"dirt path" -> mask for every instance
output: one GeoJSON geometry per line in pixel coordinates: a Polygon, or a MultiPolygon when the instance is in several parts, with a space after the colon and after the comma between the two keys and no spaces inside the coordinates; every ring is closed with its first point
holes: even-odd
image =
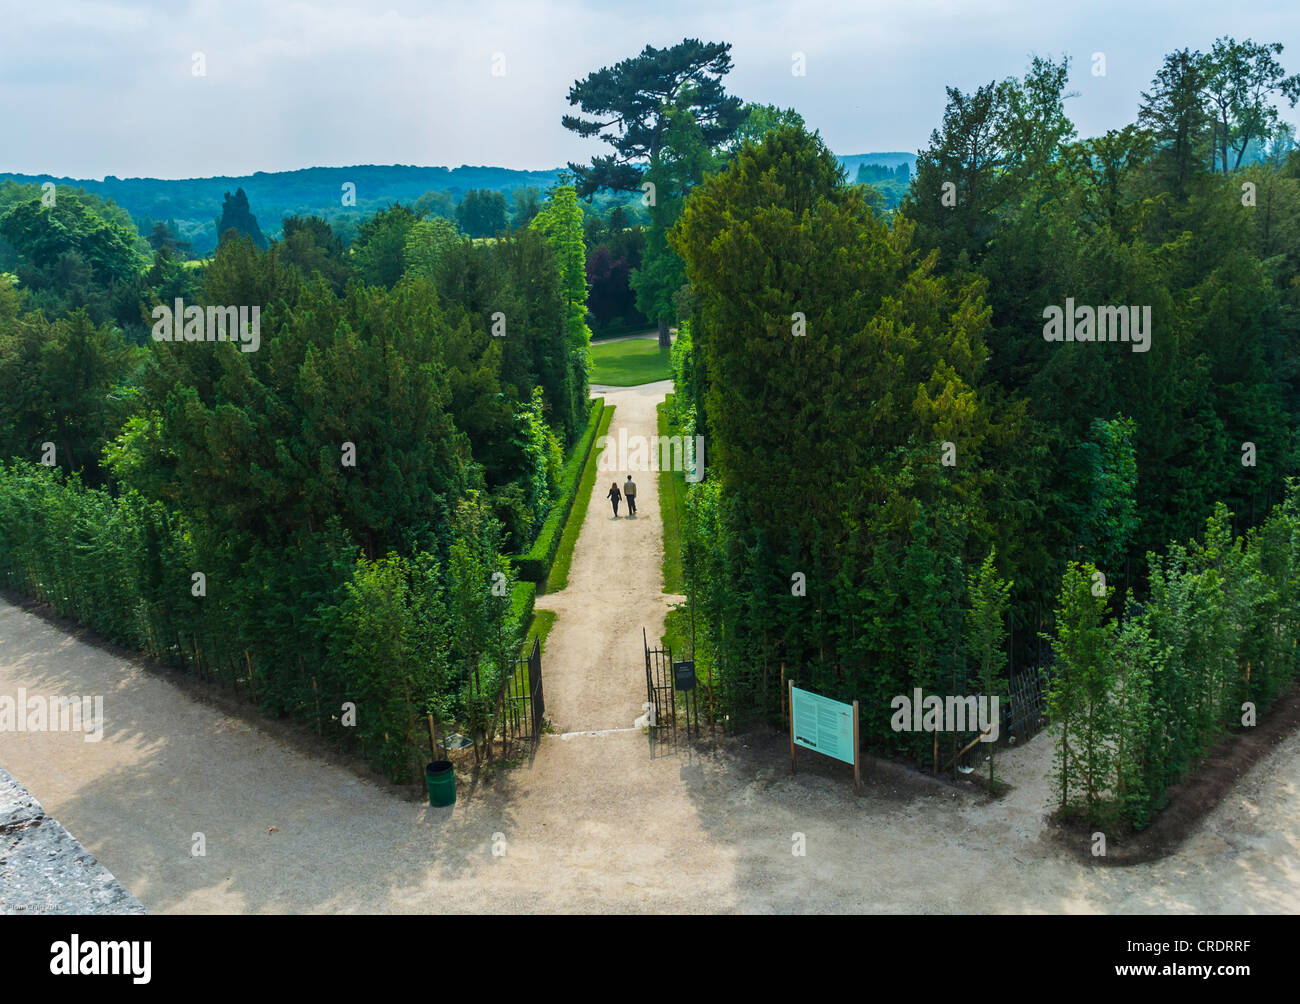
{"type": "MultiPolygon", "coordinates": [[[[557,619],[547,639],[544,679],[547,715],[558,733],[630,728],[642,713],[645,697],[642,628],[654,646],[662,633],[664,618],[674,598],[662,594],[662,527],[655,473],[612,469],[597,475],[565,590],[537,598],[537,608],[557,611],[557,619]],[[639,489],[637,517],[629,517],[625,502],[615,519],[607,494],[613,482],[622,486],[629,472],[639,489]]],[[[671,388],[670,380],[629,388],[594,388],[615,411],[608,433],[615,441],[624,429],[630,442],[636,435],[650,440],[656,433],[656,407],[671,388]]]]}
{"type": "MultiPolygon", "coordinates": [[[[641,332],[601,338],[591,344],[596,345],[627,340],[658,340],[658,334],[657,329],[652,328],[641,332]]],[[[675,333],[676,329],[672,329],[672,338],[676,337],[675,333]]]]}
{"type": "MultiPolygon", "coordinates": [[[[629,728],[644,699],[640,625],[657,638],[668,599],[660,595],[659,522],[653,482],[639,478],[642,518],[613,522],[604,494],[601,480],[584,523],[567,589],[541,601],[559,613],[543,659],[549,714],[571,736],[545,736],[534,761],[472,791],[465,785],[451,810],[403,800],[341,768],[296,750],[254,723],[195,701],[163,677],[74,638],[30,613],[0,601],[0,694],[104,694],[107,734],[96,744],[69,733],[0,733],[0,761],[153,912],[774,911],[969,912],[1300,912],[1300,735],[1294,735],[1250,772],[1178,853],[1157,863],[1097,869],[1064,854],[1042,835],[1049,745],[1041,738],[999,756],[999,771],[1016,789],[998,803],[883,764],[868,774],[865,796],[854,797],[845,768],[809,758],[796,779],[789,776],[783,737],[755,734],[708,750],[650,748],[641,731],[585,732],[629,728]],[[207,856],[190,855],[198,831],[206,838],[207,856]],[[806,840],[806,857],[791,854],[796,833],[806,840]]],[[[650,435],[660,386],[610,391],[617,428],[650,435]]]]}

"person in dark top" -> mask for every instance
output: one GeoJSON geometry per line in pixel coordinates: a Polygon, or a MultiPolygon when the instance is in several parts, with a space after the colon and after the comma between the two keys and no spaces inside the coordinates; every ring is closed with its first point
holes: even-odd
{"type": "Polygon", "coordinates": [[[618,510],[620,501],[622,496],[619,488],[616,482],[612,484],[610,491],[607,496],[612,502],[614,518],[618,518],[618,510]]]}

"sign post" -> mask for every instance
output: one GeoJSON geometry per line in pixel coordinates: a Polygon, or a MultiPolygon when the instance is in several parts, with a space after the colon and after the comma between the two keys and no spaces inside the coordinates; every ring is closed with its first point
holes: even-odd
{"type": "Polygon", "coordinates": [[[796,772],[796,760],[794,736],[795,734],[793,704],[793,681],[786,681],[787,695],[787,704],[789,716],[790,754],[791,761],[792,777],[796,772]]]}
{"type": "Polygon", "coordinates": [[[861,793],[862,787],[860,770],[859,745],[859,702],[855,699],[852,705],[853,743],[854,759],[853,763],[855,792],[861,793]]]}
{"type": "Polygon", "coordinates": [[[790,742],[792,775],[796,770],[796,747],[801,746],[852,765],[854,769],[855,790],[861,791],[859,747],[859,706],[856,699],[851,705],[794,687],[793,681],[789,681],[790,742]]]}
{"type": "Polygon", "coordinates": [[[673,662],[673,666],[675,685],[676,689],[688,692],[694,690],[696,686],[696,676],[693,660],[673,662]]]}

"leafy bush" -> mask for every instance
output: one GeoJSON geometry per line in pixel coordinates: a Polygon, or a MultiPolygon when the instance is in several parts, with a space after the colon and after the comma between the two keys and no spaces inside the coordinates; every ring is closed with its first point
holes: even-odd
{"type": "MultiPolygon", "coordinates": [[[[393,780],[404,780],[415,774],[423,757],[425,715],[431,711],[439,720],[445,716],[450,679],[447,617],[436,561],[422,553],[410,561],[394,554],[374,562],[358,559],[352,578],[345,586],[341,603],[330,611],[332,656],[329,672],[342,688],[343,699],[356,704],[356,733],[363,752],[393,780]]],[[[331,722],[342,717],[331,712],[331,722]]]]}

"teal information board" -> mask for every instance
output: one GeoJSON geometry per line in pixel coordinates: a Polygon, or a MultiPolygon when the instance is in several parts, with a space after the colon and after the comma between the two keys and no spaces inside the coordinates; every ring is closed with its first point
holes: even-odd
{"type": "Polygon", "coordinates": [[[853,744],[853,706],[817,694],[791,687],[792,735],[795,744],[851,764],[855,763],[853,744]]]}

